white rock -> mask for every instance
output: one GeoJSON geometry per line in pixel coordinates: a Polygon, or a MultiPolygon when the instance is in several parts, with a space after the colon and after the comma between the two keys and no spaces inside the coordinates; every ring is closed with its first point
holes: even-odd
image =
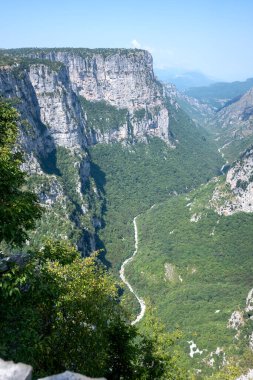
{"type": "Polygon", "coordinates": [[[107,380],[104,378],[93,378],[87,377],[83,375],[76,373],[68,371],[64,371],[66,372],[59,374],[46,377],[38,379],[39,380],[107,380]]]}
{"type": "Polygon", "coordinates": [[[252,380],[253,378],[253,369],[250,369],[247,374],[243,375],[242,375],[235,380],[252,380]]]}
{"type": "Polygon", "coordinates": [[[1,359],[0,360],[0,380],[32,380],[32,366],[21,363],[17,363],[17,364],[12,361],[5,361],[1,359]]]}
{"type": "Polygon", "coordinates": [[[245,324],[243,316],[243,313],[240,311],[234,311],[229,319],[227,326],[229,328],[237,330],[245,324]]]}
{"type": "Polygon", "coordinates": [[[195,356],[193,355],[200,354],[200,356],[203,352],[203,350],[199,350],[197,346],[194,342],[193,340],[189,341],[188,342],[189,346],[190,345],[189,349],[190,347],[190,351],[189,356],[192,358],[195,356]]]}
{"type": "Polygon", "coordinates": [[[250,312],[253,311],[253,287],[249,292],[246,299],[246,306],[245,310],[246,312],[250,312]]]}

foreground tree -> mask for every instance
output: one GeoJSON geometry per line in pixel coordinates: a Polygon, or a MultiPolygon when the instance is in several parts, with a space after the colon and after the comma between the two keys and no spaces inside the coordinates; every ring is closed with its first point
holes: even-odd
{"type": "Polygon", "coordinates": [[[67,369],[84,373],[95,376],[99,376],[107,371],[109,360],[110,332],[112,325],[123,323],[123,314],[118,301],[118,292],[115,284],[94,256],[84,259],[79,256],[78,252],[66,242],[52,243],[48,242],[42,250],[31,255],[29,263],[23,268],[15,268],[2,276],[1,301],[1,327],[4,338],[1,355],[19,361],[28,361],[40,375],[59,372],[67,369]]]}
{"type": "Polygon", "coordinates": [[[0,98],[0,242],[4,240],[7,244],[20,246],[28,238],[27,231],[34,228],[36,221],[41,216],[41,210],[36,195],[24,189],[26,182],[26,174],[20,169],[23,159],[21,152],[17,151],[16,142],[18,134],[18,112],[8,103],[0,98]]]}
{"type": "Polygon", "coordinates": [[[6,274],[2,275],[0,283],[0,298],[1,302],[0,319],[2,339],[0,349],[0,356],[9,359],[26,362],[34,366],[36,372],[39,376],[70,370],[92,376],[105,376],[109,379],[117,380],[122,379],[137,380],[144,379],[183,379],[171,350],[177,337],[169,334],[165,334],[153,322],[148,334],[139,334],[136,328],[127,322],[126,315],[119,302],[118,286],[99,261],[95,255],[82,260],[77,251],[66,242],[51,243],[47,242],[42,250],[31,255],[29,263],[23,268],[14,268],[6,274]]]}

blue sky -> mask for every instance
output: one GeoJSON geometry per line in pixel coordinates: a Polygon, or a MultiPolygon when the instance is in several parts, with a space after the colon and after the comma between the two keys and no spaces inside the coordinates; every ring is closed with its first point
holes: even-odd
{"type": "Polygon", "coordinates": [[[220,80],[242,80],[253,75],[253,0],[247,0],[138,0],[10,0],[6,1],[1,0],[0,47],[7,48],[35,46],[40,47],[87,47],[91,48],[100,47],[140,47],[150,50],[153,56],[155,67],[165,68],[178,67],[188,70],[198,70],[210,76],[220,80]]]}

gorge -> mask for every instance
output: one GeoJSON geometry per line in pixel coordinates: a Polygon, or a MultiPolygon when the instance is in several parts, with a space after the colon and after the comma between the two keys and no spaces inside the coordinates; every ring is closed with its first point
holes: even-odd
{"type": "Polygon", "coordinates": [[[29,233],[30,243],[23,248],[24,252],[44,246],[44,238],[70,241],[84,258],[89,258],[93,251],[98,250],[100,259],[112,275],[122,280],[121,297],[129,312],[131,324],[142,327],[147,315],[147,304],[152,306],[168,331],[182,330],[184,336],[179,345],[182,367],[186,367],[189,375],[205,379],[221,371],[230,363],[240,363],[240,371],[251,369],[247,366],[252,328],[251,310],[245,310],[245,300],[252,286],[252,172],[252,89],[241,94],[240,99],[231,99],[218,110],[214,110],[212,104],[179,92],[173,85],[160,83],[154,74],[151,54],[142,49],[122,49],[28,48],[0,50],[0,95],[14,106],[20,114],[18,146],[24,151],[25,160],[21,167],[28,175],[27,188],[36,193],[45,211],[37,223],[36,230],[29,233]],[[234,329],[228,326],[229,319],[234,312],[242,312],[243,323],[236,337],[234,329]],[[189,356],[189,342],[200,348],[189,356]]]}

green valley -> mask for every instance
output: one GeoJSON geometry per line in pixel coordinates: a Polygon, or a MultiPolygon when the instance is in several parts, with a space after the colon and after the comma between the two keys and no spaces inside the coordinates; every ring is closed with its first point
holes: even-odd
{"type": "MultiPolygon", "coordinates": [[[[129,281],[135,288],[140,296],[150,301],[156,309],[159,316],[170,330],[177,328],[183,331],[185,342],[184,348],[186,352],[191,353],[188,342],[193,340],[201,351],[202,355],[196,354],[188,365],[198,368],[208,368],[207,364],[211,358],[210,353],[216,351],[218,346],[227,355],[242,355],[242,351],[238,347],[234,339],[235,331],[227,328],[228,320],[234,310],[241,310],[245,308],[247,295],[252,286],[252,276],[253,258],[252,254],[253,238],[253,214],[238,213],[228,216],[220,216],[212,209],[207,207],[217,182],[211,182],[188,194],[174,197],[164,203],[158,204],[146,213],[140,215],[137,221],[139,233],[139,250],[134,262],[130,264],[127,273],[129,281]]],[[[220,365],[224,353],[214,356],[215,365],[220,365]]]]}
{"type": "Polygon", "coordinates": [[[171,148],[158,138],[150,138],[148,144],[141,143],[123,146],[117,143],[96,145],[91,151],[92,165],[91,173],[105,197],[104,210],[104,228],[99,232],[100,239],[105,243],[106,257],[118,271],[124,258],[130,256],[133,248],[133,228],[132,221],[135,216],[145,211],[155,203],[159,202],[178,193],[184,193],[211,179],[217,173],[224,162],[217,152],[217,147],[208,134],[203,128],[197,127],[181,109],[176,110],[169,106],[170,114],[170,124],[171,132],[178,142],[175,141],[175,148],[171,148]]]}

